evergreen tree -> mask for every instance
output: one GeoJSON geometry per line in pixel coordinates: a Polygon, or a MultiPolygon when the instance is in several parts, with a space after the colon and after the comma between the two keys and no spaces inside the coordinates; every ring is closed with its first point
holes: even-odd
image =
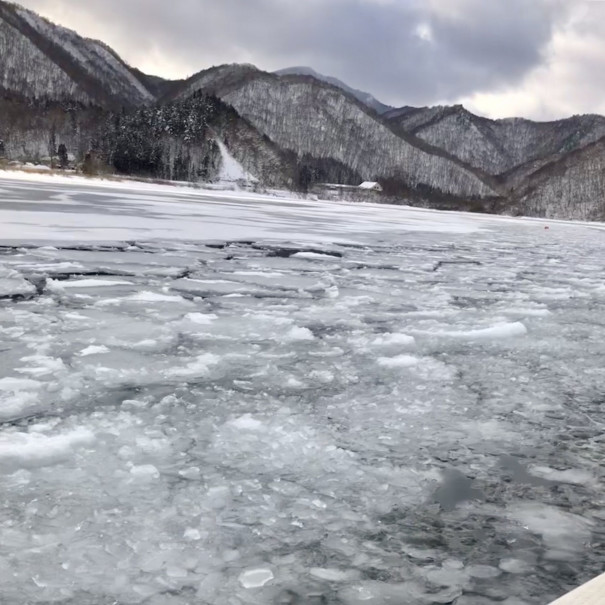
{"type": "Polygon", "coordinates": [[[65,169],[68,167],[69,163],[68,153],[65,144],[61,143],[58,148],[58,152],[59,164],[61,169],[65,169]]]}

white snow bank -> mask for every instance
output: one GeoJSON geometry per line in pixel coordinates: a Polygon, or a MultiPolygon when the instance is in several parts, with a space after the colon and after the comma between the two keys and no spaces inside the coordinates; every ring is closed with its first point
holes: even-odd
{"type": "Polygon", "coordinates": [[[215,140],[220,150],[222,161],[219,176],[219,182],[224,183],[243,183],[241,182],[253,183],[258,182],[258,179],[247,172],[242,166],[231,154],[223,142],[219,140],[215,140]]]}
{"type": "Polygon", "coordinates": [[[52,170],[49,166],[37,164],[26,163],[20,167],[20,169],[29,172],[29,171],[42,172],[49,172],[52,170]]]}

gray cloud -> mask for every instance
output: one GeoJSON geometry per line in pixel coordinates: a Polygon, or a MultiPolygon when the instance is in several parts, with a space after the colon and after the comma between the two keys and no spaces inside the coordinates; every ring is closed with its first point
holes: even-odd
{"type": "Polygon", "coordinates": [[[367,90],[383,101],[395,104],[427,104],[492,92],[521,83],[528,74],[542,64],[555,30],[567,16],[563,0],[340,0],[88,0],[78,3],[71,0],[21,0],[22,4],[84,34],[100,38],[112,46],[130,63],[151,72],[160,70],[164,76],[185,76],[212,65],[228,62],[250,62],[269,70],[295,65],[309,65],[321,72],[341,78],[353,86],[367,90]]]}

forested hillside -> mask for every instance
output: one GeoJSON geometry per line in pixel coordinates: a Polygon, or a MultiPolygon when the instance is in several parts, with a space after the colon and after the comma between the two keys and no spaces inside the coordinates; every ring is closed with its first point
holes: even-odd
{"type": "Polygon", "coordinates": [[[204,70],[185,80],[171,81],[143,73],[125,62],[102,42],[85,38],[14,4],[0,0],[0,158],[6,161],[36,162],[97,172],[111,172],[174,180],[212,182],[219,178],[229,162],[250,184],[310,191],[320,183],[358,185],[362,180],[380,181],[384,193],[375,200],[442,208],[590,219],[605,217],[602,173],[605,130],[605,118],[597,115],[577,116],[553,122],[535,122],[519,118],[492,120],[472,114],[462,106],[391,109],[369,94],[307,68],[293,68],[269,74],[251,65],[223,65],[204,70]]]}

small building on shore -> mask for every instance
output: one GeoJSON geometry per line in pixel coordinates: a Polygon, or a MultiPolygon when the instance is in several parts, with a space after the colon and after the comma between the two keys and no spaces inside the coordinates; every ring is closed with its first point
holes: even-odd
{"type": "Polygon", "coordinates": [[[359,189],[367,191],[382,192],[383,190],[382,186],[377,182],[369,181],[365,181],[359,185],[359,189]]]}

